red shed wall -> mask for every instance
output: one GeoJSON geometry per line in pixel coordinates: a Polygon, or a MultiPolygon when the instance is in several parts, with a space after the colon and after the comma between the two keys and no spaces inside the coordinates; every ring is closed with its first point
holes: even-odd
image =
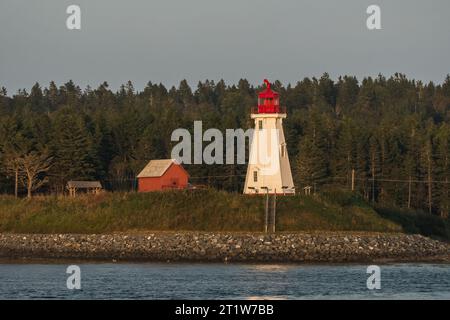
{"type": "Polygon", "coordinates": [[[173,188],[183,189],[187,187],[188,181],[188,174],[181,166],[176,164],[172,164],[161,177],[138,178],[138,192],[145,192],[163,190],[173,188]]]}

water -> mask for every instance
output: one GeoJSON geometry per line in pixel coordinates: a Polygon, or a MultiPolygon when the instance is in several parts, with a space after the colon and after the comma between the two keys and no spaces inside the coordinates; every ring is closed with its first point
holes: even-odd
{"type": "Polygon", "coordinates": [[[272,265],[248,264],[206,264],[116,263],[94,264],[80,263],[81,273],[81,290],[68,290],[66,286],[67,275],[65,270],[69,264],[0,264],[0,299],[7,299],[318,299],[450,299],[450,264],[405,264],[381,265],[381,290],[368,290],[366,284],[369,275],[366,271],[367,265],[294,265],[276,264],[272,265]]]}

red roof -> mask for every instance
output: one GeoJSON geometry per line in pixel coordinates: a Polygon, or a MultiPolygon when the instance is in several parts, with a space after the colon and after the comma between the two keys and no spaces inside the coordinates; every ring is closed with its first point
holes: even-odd
{"type": "Polygon", "coordinates": [[[271,90],[271,86],[270,82],[266,79],[264,79],[264,83],[266,84],[266,89],[258,94],[259,98],[264,98],[262,99],[271,98],[275,98],[279,96],[280,95],[276,92],[271,90]]]}
{"type": "Polygon", "coordinates": [[[258,94],[258,105],[255,111],[257,112],[252,111],[252,113],[270,114],[271,113],[280,113],[279,98],[279,94],[276,92],[271,90],[271,86],[270,82],[266,79],[264,79],[264,83],[266,84],[266,89],[258,94]]]}

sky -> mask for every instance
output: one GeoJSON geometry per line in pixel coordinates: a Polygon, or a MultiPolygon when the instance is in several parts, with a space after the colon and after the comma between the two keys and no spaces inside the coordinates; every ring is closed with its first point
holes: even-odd
{"type": "Polygon", "coordinates": [[[83,88],[89,85],[94,88],[106,80],[114,90],[130,79],[137,90],[141,90],[150,81],[168,86],[177,85],[183,79],[187,79],[192,87],[196,87],[198,81],[224,79],[227,84],[237,83],[240,78],[246,78],[254,85],[260,84],[264,78],[294,84],[305,77],[318,77],[327,71],[334,80],[341,75],[354,75],[360,78],[381,74],[388,76],[400,72],[418,80],[441,83],[450,71],[450,1],[446,0],[236,0],[44,0],[37,1],[20,0],[0,0],[0,86],[6,87],[9,95],[21,88],[29,89],[36,81],[45,87],[53,79],[59,86],[71,79],[83,88]],[[81,30],[70,30],[66,28],[67,7],[73,3],[81,7],[81,30]],[[369,30],[366,25],[368,5],[377,4],[381,10],[381,30],[369,30]]]}

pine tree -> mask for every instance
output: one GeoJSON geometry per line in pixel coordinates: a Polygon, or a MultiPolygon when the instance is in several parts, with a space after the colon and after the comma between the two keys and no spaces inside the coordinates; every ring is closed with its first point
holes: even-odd
{"type": "Polygon", "coordinates": [[[315,145],[313,140],[306,137],[302,140],[299,150],[299,154],[297,162],[297,169],[298,175],[297,184],[306,185],[311,185],[315,186],[323,183],[326,177],[327,171],[326,165],[325,156],[321,150],[315,145]]]}
{"type": "Polygon", "coordinates": [[[438,208],[439,212],[442,217],[448,217],[450,210],[450,149],[450,127],[446,124],[442,124],[438,130],[434,142],[436,146],[436,174],[439,178],[439,184],[436,191],[438,195],[437,199],[438,203],[438,208]]]}
{"type": "Polygon", "coordinates": [[[434,205],[433,196],[434,187],[433,183],[435,171],[435,155],[433,143],[433,136],[434,126],[432,123],[428,123],[427,130],[424,137],[422,144],[421,153],[421,172],[427,187],[426,194],[427,194],[426,201],[426,205],[428,213],[431,214],[433,210],[434,205]]]}
{"type": "Polygon", "coordinates": [[[95,164],[96,153],[93,149],[93,144],[89,133],[86,129],[85,122],[72,111],[66,108],[60,110],[54,119],[53,126],[54,128],[51,149],[54,156],[54,165],[51,171],[52,175],[55,179],[55,183],[60,191],[64,188],[65,183],[70,180],[89,180],[95,177],[95,164]]]}
{"type": "MultiPolygon", "coordinates": [[[[292,169],[299,184],[314,184],[318,186],[330,182],[351,187],[351,170],[356,169],[356,190],[361,192],[368,201],[374,197],[378,205],[401,206],[422,210],[445,216],[448,211],[448,127],[450,119],[450,76],[441,84],[416,82],[399,73],[387,79],[380,75],[375,78],[365,78],[359,83],[355,77],[341,77],[336,83],[325,73],[320,79],[306,78],[291,86],[275,81],[273,87],[281,94],[281,104],[287,106],[288,116],[284,123],[292,169]],[[371,191],[375,179],[375,192],[371,191]]],[[[199,82],[194,95],[186,80],[169,90],[162,84],[148,83],[143,92],[137,92],[130,81],[113,93],[106,81],[93,90],[89,87],[82,91],[72,80],[59,87],[52,81],[46,89],[35,84],[29,93],[24,89],[9,97],[4,87],[0,92],[0,191],[12,193],[14,186],[14,173],[6,172],[5,159],[7,146],[16,135],[24,138],[30,146],[30,151],[37,151],[49,146],[54,165],[51,169],[49,188],[53,190],[64,188],[65,180],[79,178],[94,179],[131,180],[147,161],[153,158],[168,158],[173,144],[169,137],[175,128],[192,128],[194,120],[202,120],[205,128],[251,128],[254,124],[249,115],[251,107],[255,106],[257,93],[263,86],[254,87],[243,78],[238,84],[227,86],[222,79],[216,84],[212,81],[199,82]]],[[[209,176],[201,182],[229,190],[241,190],[244,179],[246,165],[213,166],[196,165],[188,168],[192,177],[209,176]],[[211,176],[228,176],[223,179],[211,176]]]]}
{"type": "Polygon", "coordinates": [[[339,132],[337,138],[335,156],[331,161],[332,172],[333,176],[337,178],[339,182],[344,183],[349,189],[351,182],[351,173],[354,168],[355,170],[355,139],[356,139],[354,131],[355,129],[352,122],[348,119],[346,119],[340,124],[339,132]]]}
{"type": "Polygon", "coordinates": [[[1,87],[0,90],[0,116],[4,116],[8,114],[10,110],[9,111],[8,104],[7,91],[5,87],[1,87]]]}
{"type": "Polygon", "coordinates": [[[381,167],[380,160],[380,147],[378,139],[372,135],[369,139],[369,167],[370,171],[371,189],[371,197],[372,203],[375,203],[377,196],[377,189],[376,180],[381,170],[380,165],[381,167]]]}
{"type": "Polygon", "coordinates": [[[403,165],[400,171],[401,172],[401,176],[407,179],[406,204],[407,208],[419,207],[419,204],[417,184],[412,182],[420,179],[420,149],[421,145],[419,139],[419,130],[416,117],[415,116],[405,119],[406,124],[403,130],[405,134],[405,151],[401,162],[403,165]]]}
{"type": "Polygon", "coordinates": [[[42,90],[39,84],[37,83],[32,87],[31,92],[29,97],[31,106],[31,110],[35,112],[40,112],[44,111],[44,107],[43,94],[42,90]]]}

